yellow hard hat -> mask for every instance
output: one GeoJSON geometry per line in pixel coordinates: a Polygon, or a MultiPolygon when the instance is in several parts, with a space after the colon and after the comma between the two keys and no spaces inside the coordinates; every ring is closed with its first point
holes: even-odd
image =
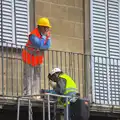
{"type": "Polygon", "coordinates": [[[42,17],[44,18],[39,18],[37,24],[37,25],[41,26],[45,26],[51,28],[51,26],[48,18],[42,17]]]}

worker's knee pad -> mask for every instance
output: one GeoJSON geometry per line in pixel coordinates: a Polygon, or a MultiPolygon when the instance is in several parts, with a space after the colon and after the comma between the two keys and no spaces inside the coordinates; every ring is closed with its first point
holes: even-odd
{"type": "Polygon", "coordinates": [[[82,99],[76,99],[78,100],[74,103],[71,103],[70,106],[71,120],[88,120],[89,118],[89,110],[90,112],[89,107],[89,101],[82,99]]]}

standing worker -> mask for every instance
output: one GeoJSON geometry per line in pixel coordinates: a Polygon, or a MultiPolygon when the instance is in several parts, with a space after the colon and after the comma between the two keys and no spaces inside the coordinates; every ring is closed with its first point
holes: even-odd
{"type": "MultiPolygon", "coordinates": [[[[74,81],[71,77],[64,73],[58,68],[54,68],[50,74],[49,72],[48,79],[50,80],[50,84],[53,89],[54,91],[55,89],[56,94],[68,96],[72,97],[68,99],[68,104],[67,102],[68,106],[68,120],[70,120],[70,102],[74,102],[73,99],[70,99],[76,97],[77,90],[76,85],[74,81]],[[52,83],[54,82],[57,84],[52,83]]],[[[59,102],[63,104],[65,108],[64,111],[64,120],[67,120],[67,114],[66,103],[66,99],[61,98],[60,97],[59,102]]]]}
{"type": "MultiPolygon", "coordinates": [[[[29,35],[29,40],[27,42],[25,47],[22,52],[22,59],[24,63],[24,80],[23,87],[24,85],[24,90],[23,94],[26,95],[38,95],[40,92],[40,84],[41,70],[41,66],[43,62],[44,58],[44,55],[45,51],[49,49],[51,45],[51,39],[50,30],[51,26],[48,18],[42,17],[44,18],[40,18],[37,23],[37,28],[34,29],[29,35]]],[[[36,97],[34,98],[39,98],[37,97],[36,97]]]]}

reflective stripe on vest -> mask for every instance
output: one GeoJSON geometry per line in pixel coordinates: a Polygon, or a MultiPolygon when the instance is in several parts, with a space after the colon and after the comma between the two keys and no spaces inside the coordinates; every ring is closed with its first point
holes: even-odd
{"type": "MultiPolygon", "coordinates": [[[[43,55],[44,55],[44,51],[42,50],[37,49],[31,50],[29,50],[27,46],[25,46],[25,50],[32,55],[36,56],[43,55]]],[[[30,45],[30,47],[31,47],[31,46],[30,45]]]]}
{"type": "Polygon", "coordinates": [[[75,88],[66,88],[64,93],[65,95],[71,92],[77,92],[77,89],[75,88]]]}
{"type": "Polygon", "coordinates": [[[66,80],[66,86],[64,92],[65,95],[71,92],[77,92],[77,88],[75,83],[73,79],[69,76],[66,74],[62,74],[58,77],[63,78],[66,80]]]}

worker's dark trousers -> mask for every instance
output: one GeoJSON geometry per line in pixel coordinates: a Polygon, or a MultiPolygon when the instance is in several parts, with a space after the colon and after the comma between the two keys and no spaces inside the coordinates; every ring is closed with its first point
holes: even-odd
{"type": "MultiPolygon", "coordinates": [[[[67,107],[64,108],[64,120],[67,120],[67,116],[68,116],[68,120],[70,120],[70,113],[71,115],[70,110],[70,104],[68,104],[68,115],[67,112],[67,107]]],[[[65,96],[72,96],[76,94],[75,92],[70,92],[72,93],[69,93],[65,96]]],[[[69,100],[69,99],[68,98],[68,100],[69,100]]],[[[72,101],[71,100],[71,102],[72,102],[72,101]]]]}
{"type": "Polygon", "coordinates": [[[89,101],[85,99],[77,99],[77,101],[73,103],[70,104],[71,119],[72,120],[88,120],[90,115],[90,111],[89,108],[90,110],[89,105],[89,101]]]}

